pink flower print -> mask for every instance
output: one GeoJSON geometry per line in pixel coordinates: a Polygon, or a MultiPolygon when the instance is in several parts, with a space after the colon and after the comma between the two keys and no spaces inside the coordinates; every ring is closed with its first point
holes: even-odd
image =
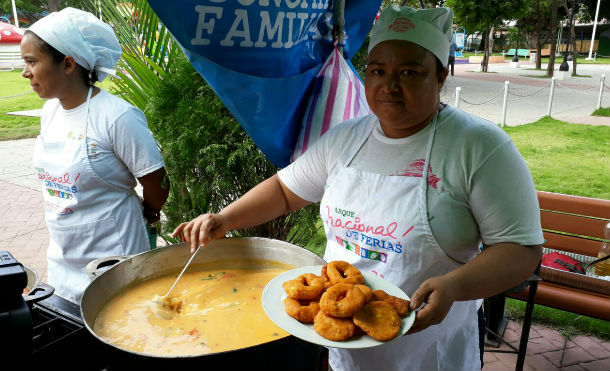
{"type": "Polygon", "coordinates": [[[411,20],[405,17],[398,17],[388,28],[391,30],[395,32],[405,32],[415,28],[416,27],[411,20]]]}
{"type": "MultiPolygon", "coordinates": [[[[403,170],[398,170],[391,176],[423,177],[425,163],[425,159],[418,159],[413,161],[403,170]]],[[[437,184],[441,179],[435,174],[434,174],[432,169],[429,165],[428,170],[428,178],[427,180],[430,187],[437,189],[437,184]]]]}

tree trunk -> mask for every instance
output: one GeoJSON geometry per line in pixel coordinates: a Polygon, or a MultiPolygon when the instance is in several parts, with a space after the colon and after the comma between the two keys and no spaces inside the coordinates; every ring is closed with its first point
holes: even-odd
{"type": "Polygon", "coordinates": [[[537,70],[541,69],[541,61],[542,55],[541,57],[542,43],[542,38],[540,37],[542,29],[543,22],[543,18],[542,13],[540,7],[540,0],[536,0],[536,17],[537,21],[534,28],[534,37],[536,48],[536,57],[537,55],[535,67],[537,70]]]}
{"type": "Polygon", "coordinates": [[[485,36],[485,44],[484,57],[482,63],[482,72],[488,72],[489,56],[490,58],[491,51],[493,47],[493,40],[494,28],[493,26],[489,28],[488,28],[486,33],[485,36]]]}
{"type": "Polygon", "coordinates": [[[557,11],[557,0],[552,0],[551,7],[552,12],[550,25],[551,29],[550,45],[550,49],[549,62],[547,68],[547,77],[552,77],[554,72],[554,63],[555,59],[558,28],[557,11]]]}
{"type": "Polygon", "coordinates": [[[577,53],[576,48],[575,25],[575,21],[574,17],[576,9],[576,5],[574,0],[572,0],[572,6],[570,14],[570,33],[572,49],[572,68],[573,66],[572,75],[576,77],[577,71],[577,53]]]}
{"type": "Polygon", "coordinates": [[[59,9],[59,5],[61,1],[62,0],[48,0],[47,7],[48,5],[48,11],[49,13],[58,11],[59,9]]]}

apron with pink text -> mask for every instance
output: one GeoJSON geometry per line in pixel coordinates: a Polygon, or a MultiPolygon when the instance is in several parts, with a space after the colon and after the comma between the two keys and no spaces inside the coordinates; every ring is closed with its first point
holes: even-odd
{"type": "MultiPolygon", "coordinates": [[[[422,177],[386,176],[348,167],[377,124],[377,120],[373,120],[360,143],[328,186],[321,201],[320,210],[327,238],[327,244],[324,259],[328,262],[335,260],[343,260],[351,263],[362,271],[371,272],[399,286],[410,297],[425,279],[442,275],[457,268],[462,264],[447,256],[439,246],[431,232],[427,216],[427,183],[430,155],[436,129],[435,116],[427,147],[426,160],[422,177]]],[[[441,323],[414,334],[401,337],[381,346],[352,350],[329,348],[329,362],[333,370],[473,370],[481,368],[478,334],[477,311],[481,301],[454,302],[446,317],[441,323]]]]}
{"type": "MultiPolygon", "coordinates": [[[[107,183],[96,174],[91,165],[87,149],[88,144],[87,129],[89,118],[89,107],[92,89],[90,89],[86,100],[85,119],[81,132],[63,140],[46,140],[44,133],[37,137],[33,157],[33,162],[42,184],[46,223],[49,231],[50,240],[47,252],[48,272],[48,283],[55,288],[56,294],[78,304],[90,280],[85,269],[88,262],[101,257],[119,255],[132,254],[147,250],[148,242],[141,204],[134,189],[126,189],[107,183]],[[133,227],[129,230],[134,236],[121,236],[116,223],[130,223],[133,227]],[[123,241],[136,241],[136,244],[127,246],[123,241]]],[[[50,123],[57,109],[51,113],[50,123]]]]}

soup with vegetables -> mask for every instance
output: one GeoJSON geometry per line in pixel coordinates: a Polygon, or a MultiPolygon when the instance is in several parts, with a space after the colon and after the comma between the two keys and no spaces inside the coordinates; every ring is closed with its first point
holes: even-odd
{"type": "Polygon", "coordinates": [[[136,285],[126,290],[111,300],[102,308],[94,324],[94,332],[103,339],[119,347],[132,351],[163,356],[195,355],[219,352],[247,347],[281,338],[289,335],[271,321],[263,311],[261,299],[262,290],[270,280],[288,268],[279,268],[277,266],[270,269],[207,269],[184,273],[168,299],[159,301],[159,295],[165,295],[176,278],[177,274],[162,276],[136,285]]]}

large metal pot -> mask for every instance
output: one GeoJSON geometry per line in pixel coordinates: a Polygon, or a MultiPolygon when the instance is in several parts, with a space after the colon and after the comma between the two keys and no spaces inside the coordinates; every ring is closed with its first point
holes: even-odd
{"type": "MultiPolygon", "coordinates": [[[[207,367],[228,369],[241,368],[255,369],[259,368],[272,369],[305,369],[310,370],[321,369],[325,349],[292,336],[255,346],[224,352],[193,356],[175,356],[171,357],[155,356],[121,349],[101,339],[93,332],[94,322],[103,306],[114,296],[130,286],[162,275],[175,273],[182,269],[190,256],[190,247],[183,243],[146,252],[130,257],[121,257],[115,259],[118,263],[100,274],[95,268],[90,266],[88,270],[94,275],[99,274],[85,290],[81,304],[82,317],[87,328],[98,340],[105,344],[108,352],[107,359],[112,360],[110,368],[139,369],[145,368],[166,369],[180,367],[207,367]]],[[[285,242],[262,238],[226,238],[216,240],[200,250],[191,264],[195,267],[203,264],[208,265],[226,260],[239,261],[273,261],[296,266],[321,265],[325,264],[324,260],[307,250],[285,242]]],[[[91,262],[95,265],[108,265],[106,260],[91,262]]],[[[230,268],[240,268],[233,264],[230,268]]]]}

